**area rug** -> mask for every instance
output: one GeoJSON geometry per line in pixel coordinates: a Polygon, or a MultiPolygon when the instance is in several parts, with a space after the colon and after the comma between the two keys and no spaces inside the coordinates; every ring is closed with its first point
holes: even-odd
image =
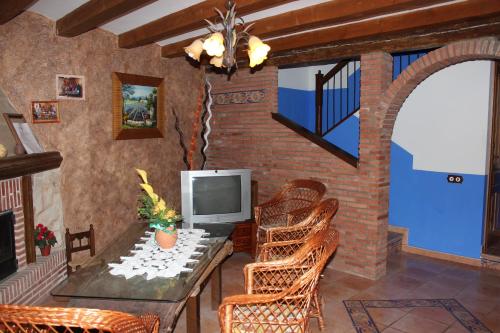
{"type": "Polygon", "coordinates": [[[345,307],[351,318],[353,325],[357,332],[362,333],[378,333],[380,332],[370,315],[368,309],[371,308],[398,308],[421,307],[438,307],[446,310],[455,317],[458,322],[466,328],[469,332],[478,333],[493,333],[491,331],[455,299],[404,299],[402,300],[347,300],[343,301],[345,307]]]}

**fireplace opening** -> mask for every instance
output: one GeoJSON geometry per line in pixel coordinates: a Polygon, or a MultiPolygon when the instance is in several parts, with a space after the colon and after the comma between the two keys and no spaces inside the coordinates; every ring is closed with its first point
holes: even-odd
{"type": "Polygon", "coordinates": [[[16,272],[18,266],[16,257],[14,233],[14,229],[15,219],[14,213],[10,210],[6,211],[0,213],[0,280],[16,272]]]}

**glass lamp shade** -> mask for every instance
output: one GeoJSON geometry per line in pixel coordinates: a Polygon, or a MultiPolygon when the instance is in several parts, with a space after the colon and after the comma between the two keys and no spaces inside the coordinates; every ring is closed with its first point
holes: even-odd
{"type": "Polygon", "coordinates": [[[220,68],[223,67],[223,58],[222,56],[220,57],[212,57],[210,61],[210,64],[215,66],[216,67],[220,68]]]}
{"type": "Polygon", "coordinates": [[[270,46],[262,42],[259,38],[255,36],[250,36],[248,43],[249,48],[248,53],[250,60],[250,67],[254,67],[260,64],[267,59],[267,55],[270,50],[270,46]]]}
{"type": "Polygon", "coordinates": [[[185,52],[189,55],[188,56],[198,61],[200,61],[200,57],[202,52],[203,52],[203,41],[200,39],[196,39],[196,40],[192,42],[189,46],[184,48],[185,52]]]}
{"type": "Polygon", "coordinates": [[[224,39],[222,33],[218,32],[214,33],[208,38],[203,42],[203,48],[207,53],[210,56],[220,57],[222,56],[225,49],[224,44],[224,39]]]}

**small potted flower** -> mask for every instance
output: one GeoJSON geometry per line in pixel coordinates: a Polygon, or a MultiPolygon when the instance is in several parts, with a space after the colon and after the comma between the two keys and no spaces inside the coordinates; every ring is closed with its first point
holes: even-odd
{"type": "Polygon", "coordinates": [[[53,231],[50,231],[47,227],[42,224],[38,224],[35,229],[34,235],[35,239],[35,245],[40,248],[40,253],[41,251],[42,256],[48,256],[50,253],[51,247],[54,246],[57,241],[53,231]]]}
{"type": "Polygon", "coordinates": [[[160,247],[166,249],[173,247],[175,245],[177,238],[176,222],[182,219],[181,215],[178,215],[174,209],[168,206],[166,202],[155,193],[152,186],[148,183],[146,170],[136,169],[143,182],[140,186],[144,192],[139,201],[140,205],[138,209],[138,213],[140,217],[149,221],[149,226],[155,229],[155,240],[160,247]]]}

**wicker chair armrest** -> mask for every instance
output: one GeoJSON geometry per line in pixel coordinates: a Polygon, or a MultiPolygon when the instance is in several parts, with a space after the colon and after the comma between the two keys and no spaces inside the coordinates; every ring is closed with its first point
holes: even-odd
{"type": "Polygon", "coordinates": [[[268,242],[277,242],[295,240],[299,240],[305,237],[310,231],[312,227],[310,226],[294,225],[296,226],[282,227],[272,227],[267,229],[267,238],[268,242]]]}
{"type": "Polygon", "coordinates": [[[281,292],[274,294],[242,294],[229,296],[224,298],[221,303],[220,308],[224,307],[228,305],[258,304],[275,302],[276,301],[283,297],[281,292]]]}
{"type": "Polygon", "coordinates": [[[271,199],[271,200],[255,207],[254,210],[255,214],[255,218],[257,226],[263,225],[282,224],[286,224],[286,216],[287,212],[285,202],[280,200],[271,199]]]}
{"type": "MultiPolygon", "coordinates": [[[[285,287],[289,287],[289,283],[284,286],[279,286],[275,283],[267,285],[262,283],[262,279],[258,277],[263,274],[279,274],[282,272],[289,272],[293,270],[299,271],[301,274],[304,267],[301,264],[300,259],[293,257],[287,257],[287,258],[265,262],[257,262],[245,265],[244,270],[245,292],[248,294],[252,294],[256,293],[256,281],[259,281],[259,290],[262,291],[262,288],[267,286],[268,290],[281,291],[285,287]]],[[[269,292],[266,292],[267,295],[269,292]]]]}
{"type": "Polygon", "coordinates": [[[298,250],[304,243],[304,238],[297,240],[284,241],[264,243],[260,248],[259,258],[258,258],[260,262],[265,262],[271,260],[283,259],[290,256],[298,250]]]}

